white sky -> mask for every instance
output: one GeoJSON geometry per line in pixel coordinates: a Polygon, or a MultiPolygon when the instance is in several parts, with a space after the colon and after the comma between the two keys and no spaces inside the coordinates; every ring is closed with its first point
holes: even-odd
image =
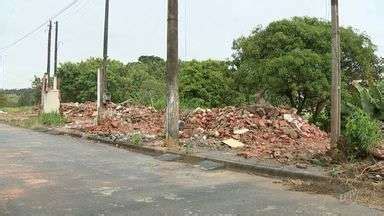
{"type": "MultiPolygon", "coordinates": [[[[232,53],[232,41],[242,35],[247,35],[258,25],[266,25],[271,21],[294,16],[313,16],[330,20],[330,0],[180,0],[180,54],[182,59],[225,59],[230,57],[232,53]]],[[[109,57],[126,62],[135,60],[142,55],[157,55],[165,58],[166,24],[166,0],[111,0],[110,35],[109,57]]],[[[71,61],[78,61],[93,56],[97,57],[102,55],[104,0],[79,0],[78,4],[57,19],[60,23],[60,37],[59,58],[60,62],[71,61]]],[[[29,87],[34,75],[41,76],[46,69],[46,57],[47,29],[46,27],[18,45],[0,54],[0,88],[18,88],[29,87]]],[[[0,0],[0,48],[14,41],[46,20],[74,0],[0,0]]],[[[341,25],[351,26],[370,35],[374,43],[379,46],[379,54],[384,55],[384,31],[382,27],[384,0],[340,0],[341,25]]]]}

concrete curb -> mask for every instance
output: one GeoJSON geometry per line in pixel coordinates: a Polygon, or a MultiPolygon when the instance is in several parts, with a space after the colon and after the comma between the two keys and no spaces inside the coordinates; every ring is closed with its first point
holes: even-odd
{"type": "Polygon", "coordinates": [[[187,154],[182,152],[174,151],[170,150],[158,149],[151,147],[130,144],[129,142],[113,141],[109,139],[104,139],[95,135],[91,135],[77,131],[62,130],[58,129],[38,128],[40,129],[34,129],[34,131],[41,132],[53,135],[65,135],[77,138],[80,138],[103,143],[116,146],[117,145],[126,149],[140,153],[153,156],[158,156],[166,153],[175,154],[181,156],[180,162],[191,163],[197,163],[204,160],[208,160],[224,164],[224,168],[236,171],[247,172],[263,176],[296,179],[315,181],[330,181],[333,179],[331,177],[326,175],[309,173],[304,170],[293,170],[282,167],[267,166],[264,164],[253,164],[249,163],[230,160],[216,157],[212,157],[203,155],[195,154],[187,154]]]}

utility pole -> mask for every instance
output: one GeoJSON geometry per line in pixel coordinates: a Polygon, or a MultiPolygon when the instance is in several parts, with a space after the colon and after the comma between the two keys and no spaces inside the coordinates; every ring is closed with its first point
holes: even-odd
{"type": "MultiPolygon", "coordinates": [[[[0,64],[2,79],[2,89],[6,90],[5,89],[5,55],[2,57],[0,54],[0,64]]],[[[1,78],[0,81],[1,83],[1,78]]]]}
{"type": "Polygon", "coordinates": [[[340,39],[339,16],[339,7],[338,0],[331,0],[332,14],[332,75],[331,110],[331,141],[332,149],[336,149],[341,133],[341,73],[340,75],[341,67],[341,56],[340,39]]]}
{"type": "Polygon", "coordinates": [[[105,11],[104,30],[104,37],[103,56],[103,77],[104,75],[103,82],[103,101],[106,102],[107,90],[107,70],[108,52],[108,41],[109,23],[109,0],[106,0],[105,3],[105,11]]]}
{"type": "Polygon", "coordinates": [[[104,30],[103,51],[103,57],[102,68],[98,73],[98,113],[97,120],[98,124],[102,123],[104,114],[105,107],[107,96],[107,72],[108,50],[108,41],[109,19],[109,0],[105,0],[105,9],[104,30]]]}
{"type": "Polygon", "coordinates": [[[166,78],[167,84],[167,97],[166,120],[166,141],[168,146],[174,146],[178,145],[179,129],[179,105],[178,82],[179,65],[178,46],[178,0],[168,0],[168,9],[167,42],[167,74],[166,78]]]}
{"type": "Polygon", "coordinates": [[[48,50],[47,63],[47,70],[46,74],[47,72],[48,82],[48,88],[50,85],[50,77],[51,61],[51,39],[52,25],[52,21],[49,21],[49,25],[48,28],[49,26],[48,35],[48,48],[47,52],[48,50]]]}
{"type": "Polygon", "coordinates": [[[54,55],[54,74],[55,78],[57,74],[58,56],[58,21],[56,21],[55,24],[55,46],[54,50],[55,48],[54,55]]]}

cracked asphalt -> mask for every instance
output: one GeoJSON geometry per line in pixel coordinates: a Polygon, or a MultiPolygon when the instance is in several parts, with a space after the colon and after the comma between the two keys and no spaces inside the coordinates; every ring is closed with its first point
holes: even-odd
{"type": "Polygon", "coordinates": [[[140,154],[98,143],[65,136],[57,136],[15,128],[0,124],[0,215],[109,215],[269,215],[384,215],[382,212],[352,203],[344,203],[333,197],[329,196],[290,191],[276,183],[274,179],[225,170],[211,171],[202,171],[198,166],[175,162],[168,162],[160,161],[150,156],[140,154]]]}

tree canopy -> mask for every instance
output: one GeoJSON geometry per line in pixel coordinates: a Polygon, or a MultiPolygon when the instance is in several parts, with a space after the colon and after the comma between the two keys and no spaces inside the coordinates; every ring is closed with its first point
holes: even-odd
{"type": "MultiPolygon", "coordinates": [[[[306,17],[296,17],[273,22],[264,28],[259,27],[254,30],[251,35],[235,40],[233,47],[235,51],[233,56],[234,74],[238,90],[245,95],[248,102],[252,102],[252,96],[261,91],[266,92],[270,101],[275,104],[287,104],[298,109],[299,112],[306,110],[317,114],[322,111],[329,100],[331,77],[331,24],[327,21],[306,17]]],[[[361,79],[371,83],[378,78],[383,69],[381,59],[375,55],[376,47],[366,35],[349,28],[341,28],[341,47],[342,51],[341,62],[343,82],[348,85],[352,80],[361,79]]]]}

